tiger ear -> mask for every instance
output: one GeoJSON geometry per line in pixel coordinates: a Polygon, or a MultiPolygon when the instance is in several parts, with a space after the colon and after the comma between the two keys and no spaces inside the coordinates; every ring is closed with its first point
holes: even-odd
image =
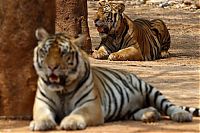
{"type": "Polygon", "coordinates": [[[47,39],[49,35],[49,33],[43,28],[37,28],[35,32],[35,35],[38,41],[42,41],[47,39]]]}
{"type": "Polygon", "coordinates": [[[125,5],[123,3],[119,3],[121,4],[118,4],[117,8],[119,13],[120,13],[120,14],[124,12],[125,9],[125,5]]]}
{"type": "Polygon", "coordinates": [[[86,37],[86,34],[81,34],[83,35],[79,35],[78,38],[72,39],[70,39],[71,43],[79,47],[80,49],[83,45],[84,41],[86,37]]]}
{"type": "Polygon", "coordinates": [[[105,6],[106,3],[108,3],[108,0],[99,0],[99,6],[105,6]]]}

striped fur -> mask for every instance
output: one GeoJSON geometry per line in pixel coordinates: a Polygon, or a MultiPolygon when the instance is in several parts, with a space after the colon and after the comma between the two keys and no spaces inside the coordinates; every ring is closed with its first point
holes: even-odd
{"type": "Polygon", "coordinates": [[[121,60],[142,60],[146,61],[159,59],[160,58],[164,58],[169,56],[168,50],[170,47],[170,35],[164,22],[160,19],[156,19],[151,21],[143,19],[137,19],[133,21],[126,15],[122,12],[126,9],[124,4],[120,4],[104,2],[100,2],[100,6],[95,16],[94,22],[97,29],[101,38],[101,42],[97,49],[94,51],[92,56],[97,59],[121,60]]]}
{"type": "Polygon", "coordinates": [[[192,114],[199,117],[200,113],[198,108],[180,107],[176,106],[163,96],[157,89],[143,81],[133,74],[123,71],[99,67],[91,67],[86,54],[80,49],[78,47],[81,42],[81,38],[74,39],[64,34],[60,33],[54,35],[50,35],[43,29],[38,29],[36,32],[36,36],[38,40],[38,45],[34,51],[34,67],[39,77],[38,80],[38,85],[33,112],[33,120],[30,124],[30,130],[46,130],[55,129],[56,125],[59,124],[60,128],[64,130],[69,130],[84,129],[88,126],[96,126],[108,121],[121,120],[137,120],[145,122],[153,122],[160,119],[161,114],[168,115],[173,121],[180,122],[192,121],[192,114]]]}

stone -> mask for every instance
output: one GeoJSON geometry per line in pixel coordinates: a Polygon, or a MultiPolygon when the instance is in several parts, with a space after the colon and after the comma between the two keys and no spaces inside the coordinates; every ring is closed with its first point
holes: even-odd
{"type": "Polygon", "coordinates": [[[193,2],[190,0],[184,0],[184,4],[189,6],[192,5],[193,2]]]}
{"type": "Polygon", "coordinates": [[[162,3],[164,3],[168,0],[150,0],[146,1],[147,4],[151,4],[158,5],[162,3]]]}

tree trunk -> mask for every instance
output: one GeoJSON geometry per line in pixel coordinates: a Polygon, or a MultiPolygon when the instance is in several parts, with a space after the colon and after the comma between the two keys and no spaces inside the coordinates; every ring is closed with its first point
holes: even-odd
{"type": "Polygon", "coordinates": [[[88,17],[87,8],[87,0],[57,0],[56,5],[57,5],[56,9],[57,11],[56,17],[57,15],[56,22],[56,31],[61,32],[66,32],[71,35],[71,36],[76,37],[80,34],[86,34],[85,42],[84,43],[81,47],[82,49],[88,53],[91,53],[92,48],[90,34],[89,36],[88,20],[87,22],[88,17]]]}
{"type": "Polygon", "coordinates": [[[33,68],[33,50],[37,43],[35,37],[35,32],[36,28],[41,27],[46,28],[49,32],[54,33],[55,29],[55,0],[0,0],[0,62],[1,60],[0,67],[0,115],[1,117],[5,116],[7,118],[22,118],[31,117],[34,98],[35,94],[37,77],[33,68]]]}

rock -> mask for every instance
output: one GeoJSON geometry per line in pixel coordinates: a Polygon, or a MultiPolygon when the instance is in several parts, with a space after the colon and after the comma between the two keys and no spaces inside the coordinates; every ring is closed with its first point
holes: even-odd
{"type": "MultiPolygon", "coordinates": [[[[124,2],[129,5],[140,5],[145,4],[147,0],[129,0],[131,1],[128,0],[124,2]]],[[[123,1],[119,1],[119,2],[124,3],[123,1]]],[[[116,2],[117,2],[117,1],[116,0],[116,2]]]]}
{"type": "Polygon", "coordinates": [[[184,4],[188,6],[192,5],[192,1],[190,0],[184,0],[184,4]]]}
{"type": "Polygon", "coordinates": [[[150,0],[146,1],[147,4],[151,4],[158,5],[167,1],[168,0],[150,0]]]}
{"type": "Polygon", "coordinates": [[[167,1],[161,3],[160,2],[159,7],[165,7],[170,6],[169,2],[167,1]]]}

